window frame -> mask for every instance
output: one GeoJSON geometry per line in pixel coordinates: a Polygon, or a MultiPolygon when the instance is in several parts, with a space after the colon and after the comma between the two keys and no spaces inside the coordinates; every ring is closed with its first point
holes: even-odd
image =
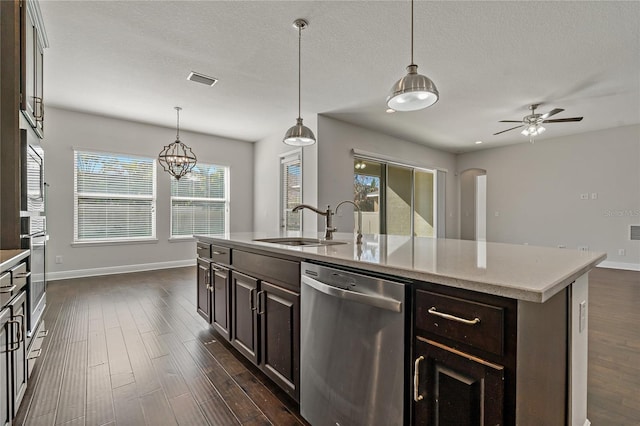
{"type": "Polygon", "coordinates": [[[303,170],[303,151],[301,147],[296,149],[279,154],[279,183],[278,188],[279,194],[278,198],[279,204],[278,208],[279,214],[278,223],[279,221],[279,229],[286,232],[302,232],[304,228],[303,217],[302,211],[299,212],[299,230],[287,230],[286,215],[287,210],[285,207],[285,195],[283,190],[284,186],[284,165],[297,157],[300,164],[300,201],[302,204],[304,199],[303,182],[304,175],[303,170]]]}
{"type": "MultiPolygon", "coordinates": [[[[197,201],[224,202],[224,232],[225,234],[229,233],[230,225],[230,180],[231,166],[216,164],[202,162],[198,162],[196,166],[201,165],[225,169],[224,180],[224,185],[223,183],[225,198],[188,197],[178,196],[172,196],[173,191],[172,190],[173,183],[177,181],[174,177],[170,177],[169,194],[169,241],[176,242],[194,240],[193,234],[187,235],[173,235],[173,201],[197,201]]],[[[182,178],[188,178],[188,174],[182,178]]]]}
{"type": "Polygon", "coordinates": [[[73,223],[73,237],[72,246],[97,245],[114,245],[157,242],[157,164],[155,158],[148,157],[141,155],[126,153],[93,149],[77,148],[73,147],[73,177],[74,181],[73,186],[74,210],[73,223]],[[79,198],[104,199],[137,200],[147,200],[151,201],[151,235],[142,237],[99,238],[85,239],[79,239],[78,235],[79,231],[79,198]],[[128,195],[90,192],[82,193],[78,192],[78,153],[92,154],[90,155],[123,157],[134,159],[149,160],[152,166],[152,193],[150,196],[138,195],[128,195]]]}

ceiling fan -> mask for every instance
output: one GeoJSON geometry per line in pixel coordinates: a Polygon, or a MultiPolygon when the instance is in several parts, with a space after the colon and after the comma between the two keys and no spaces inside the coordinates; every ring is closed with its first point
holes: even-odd
{"type": "Polygon", "coordinates": [[[533,104],[529,106],[532,114],[525,116],[521,121],[507,120],[501,120],[500,123],[521,123],[520,125],[495,133],[494,136],[513,130],[524,127],[521,133],[526,136],[530,136],[530,141],[533,142],[533,137],[540,134],[546,130],[542,125],[544,123],[580,122],[584,117],[578,117],[555,119],[548,120],[551,117],[565,110],[557,108],[543,114],[536,113],[536,110],[541,104],[533,104]]]}

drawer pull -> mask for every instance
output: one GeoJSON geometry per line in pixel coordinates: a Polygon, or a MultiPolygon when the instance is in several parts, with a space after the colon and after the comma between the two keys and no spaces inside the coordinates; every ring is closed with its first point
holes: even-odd
{"type": "Polygon", "coordinates": [[[414,401],[417,402],[422,401],[423,397],[419,392],[419,365],[422,360],[424,360],[424,356],[420,356],[415,360],[414,369],[414,401]]]}
{"type": "Polygon", "coordinates": [[[214,250],[213,253],[213,255],[223,255],[227,253],[223,251],[218,251],[214,250]]]}
{"type": "Polygon", "coordinates": [[[4,287],[6,286],[0,287],[0,293],[11,293],[15,290],[16,286],[15,284],[9,287],[4,287]]]}
{"type": "Polygon", "coordinates": [[[439,317],[458,322],[463,323],[469,325],[475,325],[480,323],[480,319],[476,317],[472,320],[469,320],[462,318],[449,314],[438,312],[435,307],[431,307],[428,311],[428,313],[439,317]]]}

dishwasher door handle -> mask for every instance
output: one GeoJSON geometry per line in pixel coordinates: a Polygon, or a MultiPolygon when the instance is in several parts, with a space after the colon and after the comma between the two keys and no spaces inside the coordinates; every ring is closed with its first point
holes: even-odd
{"type": "Polygon", "coordinates": [[[327,295],[372,306],[383,309],[395,312],[402,312],[402,302],[394,299],[381,296],[369,295],[328,285],[305,275],[302,275],[301,279],[303,284],[305,284],[327,295]]]}

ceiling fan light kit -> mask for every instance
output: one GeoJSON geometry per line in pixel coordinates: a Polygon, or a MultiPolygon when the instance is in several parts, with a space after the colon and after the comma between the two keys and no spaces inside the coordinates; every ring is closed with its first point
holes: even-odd
{"type": "Polygon", "coordinates": [[[301,31],[308,26],[308,22],[303,19],[298,19],[294,21],[293,25],[298,31],[299,41],[298,58],[298,116],[295,125],[288,129],[283,139],[283,142],[288,145],[297,146],[307,146],[312,145],[317,141],[311,129],[303,125],[303,120],[301,117],[301,31]]]}
{"type": "Polygon", "coordinates": [[[427,77],[417,73],[418,66],[414,62],[414,1],[411,1],[411,63],[407,68],[407,74],[396,82],[393,86],[387,99],[387,106],[396,111],[414,111],[426,108],[437,102],[439,98],[439,93],[433,81],[427,77]]]}
{"type": "Polygon", "coordinates": [[[525,127],[520,133],[525,136],[529,136],[531,144],[534,142],[534,137],[541,134],[547,130],[542,124],[549,123],[580,122],[584,117],[575,117],[559,119],[553,119],[551,120],[548,118],[564,111],[564,109],[556,108],[544,114],[535,113],[540,104],[533,104],[529,106],[531,114],[518,121],[514,120],[501,120],[502,123],[521,123],[520,125],[495,133],[494,136],[513,130],[525,127]]]}
{"type": "Polygon", "coordinates": [[[191,149],[180,140],[179,131],[179,113],[182,108],[177,106],[175,108],[177,115],[177,128],[176,140],[172,143],[164,147],[158,156],[158,161],[165,171],[178,180],[190,172],[195,166],[197,162],[197,158],[191,149]]]}

